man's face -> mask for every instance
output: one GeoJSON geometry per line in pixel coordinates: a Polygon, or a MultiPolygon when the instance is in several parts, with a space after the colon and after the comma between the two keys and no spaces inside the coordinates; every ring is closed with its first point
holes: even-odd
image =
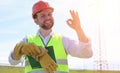
{"type": "Polygon", "coordinates": [[[48,9],[42,11],[38,13],[37,14],[37,18],[35,20],[38,25],[42,28],[46,30],[47,30],[51,29],[54,23],[54,18],[53,20],[52,13],[53,13],[52,10],[48,9]]]}

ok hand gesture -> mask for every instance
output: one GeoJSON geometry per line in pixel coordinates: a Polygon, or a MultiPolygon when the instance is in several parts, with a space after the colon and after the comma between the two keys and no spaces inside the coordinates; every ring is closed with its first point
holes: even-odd
{"type": "Polygon", "coordinates": [[[72,18],[67,20],[67,21],[68,27],[69,25],[72,29],[76,30],[81,28],[80,20],[79,17],[78,12],[73,11],[75,10],[70,10],[70,13],[72,18]]]}

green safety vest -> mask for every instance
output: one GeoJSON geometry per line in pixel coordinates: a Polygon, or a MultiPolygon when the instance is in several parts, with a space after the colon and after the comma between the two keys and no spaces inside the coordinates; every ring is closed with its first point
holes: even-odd
{"type": "MultiPolygon", "coordinates": [[[[39,35],[32,35],[27,37],[27,41],[31,43],[35,43],[36,45],[45,47],[48,51],[48,53],[54,61],[58,64],[57,71],[54,72],[57,73],[69,73],[68,64],[67,59],[67,55],[63,46],[62,39],[62,37],[57,33],[56,32],[53,36],[52,35],[50,39],[47,44],[46,46],[43,41],[39,35]]],[[[45,73],[39,62],[35,61],[36,60],[31,57],[31,56],[27,56],[25,60],[26,60],[25,63],[25,73],[45,73]]]]}

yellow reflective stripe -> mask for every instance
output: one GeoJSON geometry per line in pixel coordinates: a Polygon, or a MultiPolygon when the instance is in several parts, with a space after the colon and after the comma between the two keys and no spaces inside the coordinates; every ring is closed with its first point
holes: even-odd
{"type": "Polygon", "coordinates": [[[69,72],[68,65],[59,64],[57,70],[57,71],[68,72],[69,72]]]}

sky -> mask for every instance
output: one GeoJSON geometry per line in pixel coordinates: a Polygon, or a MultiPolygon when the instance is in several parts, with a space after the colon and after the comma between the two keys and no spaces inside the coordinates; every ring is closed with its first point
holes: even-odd
{"type": "MultiPolygon", "coordinates": [[[[44,0],[47,1],[54,7],[55,10],[54,13],[55,24],[53,28],[53,30],[60,33],[65,36],[69,37],[76,40],[77,38],[75,31],[68,27],[66,23],[67,18],[71,18],[69,11],[71,9],[77,11],[78,11],[81,23],[81,25],[84,31],[89,38],[91,38],[92,46],[94,53],[93,57],[89,59],[82,59],[69,56],[68,57],[69,61],[69,65],[71,69],[99,69],[99,64],[102,63],[104,69],[109,69],[107,68],[114,70],[119,70],[120,68],[120,63],[119,65],[120,58],[118,57],[120,54],[119,55],[120,48],[119,44],[120,38],[120,32],[119,34],[120,28],[120,4],[119,6],[120,1],[118,0],[44,0]],[[101,62],[98,61],[102,60],[102,62],[101,62]]],[[[32,5],[39,0],[4,0],[0,2],[0,18],[1,16],[0,23],[0,48],[1,51],[0,56],[0,64],[9,64],[8,61],[8,56],[12,49],[14,48],[15,44],[24,38],[25,36],[36,33],[38,27],[34,22],[31,15],[32,11],[32,5]]]]}

